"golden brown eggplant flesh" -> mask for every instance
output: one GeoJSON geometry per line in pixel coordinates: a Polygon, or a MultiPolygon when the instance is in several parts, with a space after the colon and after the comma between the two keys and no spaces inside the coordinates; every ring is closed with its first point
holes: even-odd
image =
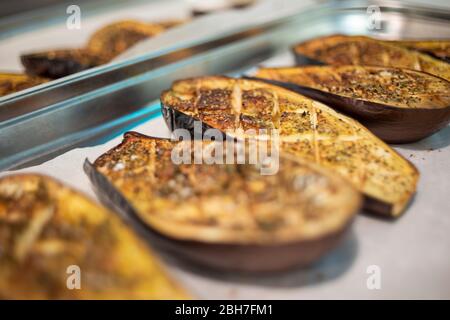
{"type": "Polygon", "coordinates": [[[450,81],[450,64],[415,50],[411,50],[405,47],[385,41],[363,36],[332,35],[312,39],[296,45],[293,49],[296,59],[298,65],[326,64],[333,65],[358,65],[390,67],[412,69],[418,71],[426,72],[450,81]]]}
{"type": "Polygon", "coordinates": [[[46,82],[50,80],[44,78],[32,76],[16,73],[0,73],[0,97],[33,87],[46,82]]]}
{"type": "Polygon", "coordinates": [[[168,21],[160,24],[148,23],[133,20],[117,21],[100,29],[93,34],[84,48],[53,50],[42,52],[21,55],[21,61],[28,74],[46,77],[54,79],[59,78],[107,63],[138,42],[162,33],[167,29],[181,23],[176,21],[168,21]]]}
{"type": "Polygon", "coordinates": [[[447,62],[448,64],[450,61],[450,40],[446,39],[438,39],[432,40],[426,39],[428,40],[396,40],[388,41],[389,43],[406,47],[410,49],[420,51],[447,62]]]}
{"type": "Polygon", "coordinates": [[[170,129],[185,128],[194,131],[194,120],[201,121],[204,129],[211,127],[219,129],[230,136],[238,136],[242,130],[252,129],[256,130],[263,129],[270,131],[276,129],[280,137],[281,149],[298,157],[335,171],[343,176],[365,195],[365,208],[374,213],[390,217],[397,217],[402,214],[415,193],[419,173],[413,165],[375,136],[358,122],[321,103],[289,90],[259,81],[215,76],[217,77],[203,77],[176,81],[170,90],[163,92],[161,99],[163,115],[170,129]]]}
{"type": "MultiPolygon", "coordinates": [[[[154,243],[173,252],[178,256],[195,263],[215,268],[247,272],[279,271],[296,266],[306,266],[316,261],[338,244],[350,225],[360,205],[360,195],[352,186],[339,176],[313,164],[308,164],[287,154],[280,155],[278,172],[272,175],[262,175],[257,164],[194,163],[194,147],[190,141],[180,142],[144,136],[133,132],[125,133],[123,142],[98,158],[93,165],[86,161],[85,170],[102,200],[145,225],[154,243]],[[175,164],[171,154],[189,148],[185,153],[191,162],[175,164]]],[[[214,150],[223,154],[223,160],[229,154],[235,157],[236,153],[223,144],[205,141],[200,143],[203,150],[214,150]]]]}
{"type": "Polygon", "coordinates": [[[412,70],[382,67],[352,66],[309,66],[292,68],[263,68],[256,73],[255,77],[265,79],[269,82],[285,87],[328,105],[358,120],[376,135],[383,140],[390,143],[410,143],[424,138],[434,133],[448,124],[450,120],[450,82],[426,73],[412,70]]]}
{"type": "Polygon", "coordinates": [[[78,192],[49,177],[35,174],[8,175],[0,179],[0,299],[185,299],[190,297],[181,287],[168,277],[147,245],[140,240],[116,215],[78,192]]]}

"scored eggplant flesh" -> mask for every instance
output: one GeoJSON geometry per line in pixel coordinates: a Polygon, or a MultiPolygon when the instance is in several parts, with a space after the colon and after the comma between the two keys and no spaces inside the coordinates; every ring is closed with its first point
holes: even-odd
{"type": "Polygon", "coordinates": [[[193,119],[199,120],[207,126],[219,129],[232,137],[238,130],[257,129],[277,129],[282,150],[304,159],[336,171],[346,178],[366,196],[365,208],[378,214],[394,217],[398,216],[403,212],[415,193],[419,173],[414,166],[356,121],[335,111],[329,107],[292,91],[260,81],[222,77],[205,77],[176,81],[170,90],[163,92],[161,98],[163,112],[166,122],[171,130],[183,127],[192,130],[193,119]]]}
{"type": "Polygon", "coordinates": [[[25,54],[21,56],[21,60],[28,74],[42,76],[54,79],[62,77],[107,63],[140,41],[157,35],[174,26],[183,23],[176,21],[170,21],[158,23],[148,23],[132,20],[125,20],[110,24],[96,31],[90,38],[87,44],[84,48],[51,50],[43,52],[25,54]]]}
{"type": "MultiPolygon", "coordinates": [[[[105,183],[101,183],[89,166],[87,171],[98,192],[124,210],[129,214],[138,218],[148,227],[171,243],[179,255],[195,262],[218,268],[246,271],[275,271],[299,265],[308,265],[315,261],[337,244],[351,222],[359,207],[360,195],[352,186],[339,176],[317,166],[300,161],[287,154],[280,155],[278,172],[272,175],[262,175],[258,164],[228,164],[212,163],[194,164],[194,147],[191,141],[180,142],[149,137],[131,132],[125,134],[123,142],[98,158],[94,163],[95,171],[104,177],[122,196],[116,196],[105,183]],[[172,152],[187,147],[188,163],[175,164],[172,158],[172,152]]],[[[223,155],[223,159],[230,155],[235,156],[235,150],[230,151],[226,144],[205,141],[200,143],[203,150],[213,150],[223,155]]]]}
{"type": "Polygon", "coordinates": [[[394,44],[364,36],[331,35],[317,38],[295,45],[293,49],[298,65],[322,64],[341,65],[359,65],[391,67],[411,69],[426,72],[450,81],[450,64],[415,50],[411,50],[400,45],[394,44]]]}
{"type": "Polygon", "coordinates": [[[49,81],[50,80],[40,77],[38,77],[21,74],[13,73],[0,73],[0,97],[20,91],[49,81]]]}
{"type": "Polygon", "coordinates": [[[1,245],[0,264],[0,298],[5,299],[187,299],[189,295],[168,277],[146,244],[136,237],[128,227],[113,213],[81,194],[49,177],[35,174],[8,175],[0,179],[0,241],[1,245]],[[73,285],[76,289],[79,282],[80,290],[70,290],[69,285],[73,285]]]}
{"type": "Polygon", "coordinates": [[[427,73],[406,69],[379,67],[355,66],[307,66],[291,68],[263,68],[256,73],[255,77],[268,80],[272,83],[286,87],[318,101],[322,102],[357,119],[382,140],[392,143],[407,143],[417,141],[434,133],[448,124],[450,120],[450,82],[427,73]]]}

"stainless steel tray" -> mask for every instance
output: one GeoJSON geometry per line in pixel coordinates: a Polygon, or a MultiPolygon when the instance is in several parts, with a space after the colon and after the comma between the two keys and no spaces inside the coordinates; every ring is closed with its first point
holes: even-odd
{"type": "Polygon", "coordinates": [[[194,43],[186,43],[126,61],[93,69],[0,99],[0,171],[32,163],[82,144],[91,143],[97,139],[122,131],[127,127],[159,114],[158,98],[161,91],[169,86],[176,79],[201,75],[222,73],[239,74],[274,55],[287,49],[296,42],[319,35],[331,33],[370,34],[390,38],[450,37],[450,11],[437,8],[425,8],[388,1],[343,1],[336,3],[318,5],[290,17],[254,26],[244,30],[236,30],[194,43]],[[367,6],[376,4],[381,8],[382,29],[372,31],[367,28],[367,6]]]}

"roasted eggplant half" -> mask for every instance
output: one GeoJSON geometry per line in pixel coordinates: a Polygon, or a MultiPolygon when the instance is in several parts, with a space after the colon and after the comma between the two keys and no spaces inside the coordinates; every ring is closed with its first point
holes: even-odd
{"type": "Polygon", "coordinates": [[[389,43],[406,47],[410,49],[417,50],[448,62],[450,62],[450,40],[444,39],[437,39],[435,40],[397,40],[389,41],[389,43]]]}
{"type": "Polygon", "coordinates": [[[181,299],[188,298],[188,294],[167,276],[149,248],[113,213],[76,191],[47,176],[31,174],[4,176],[0,180],[0,298],[5,299],[181,299]]]}
{"type": "Polygon", "coordinates": [[[298,157],[338,172],[365,195],[365,208],[379,214],[396,218],[404,211],[415,192],[419,174],[415,167],[358,122],[319,102],[287,89],[260,81],[222,77],[217,76],[181,80],[174,83],[171,89],[162,93],[161,100],[163,114],[170,129],[184,128],[194,130],[196,120],[204,124],[202,128],[213,127],[221,130],[229,136],[239,136],[251,129],[258,134],[262,128],[267,132],[274,130],[278,133],[281,149],[298,157]]]}
{"type": "Polygon", "coordinates": [[[380,138],[388,143],[407,143],[419,140],[432,134],[448,124],[450,120],[450,82],[430,74],[412,70],[382,67],[354,66],[313,66],[290,68],[263,68],[256,73],[256,77],[298,92],[313,99],[324,103],[358,120],[380,138]]]}
{"type": "Polygon", "coordinates": [[[412,50],[397,44],[389,43],[387,41],[379,40],[364,36],[331,35],[317,38],[296,45],[293,49],[298,65],[324,64],[339,65],[361,65],[403,68],[426,72],[450,81],[450,64],[415,50],[412,50]]]}
{"type": "Polygon", "coordinates": [[[261,174],[261,161],[251,163],[246,155],[246,164],[237,164],[238,147],[215,141],[180,141],[154,138],[131,132],[125,134],[123,142],[98,158],[92,165],[87,161],[85,169],[101,199],[111,206],[122,209],[123,213],[142,222],[157,243],[188,261],[219,269],[249,272],[281,271],[289,267],[310,265],[339,243],[347,230],[360,206],[360,195],[353,187],[338,175],[313,164],[309,164],[288,154],[279,154],[278,165],[278,170],[269,175],[261,174]],[[204,156],[200,162],[195,162],[196,152],[201,149],[204,156]],[[183,153],[183,162],[174,161],[173,155],[183,153]],[[223,161],[219,159],[235,159],[237,161],[223,161]]]}
{"type": "Polygon", "coordinates": [[[133,20],[126,20],[113,23],[100,29],[93,34],[84,48],[52,50],[50,51],[26,54],[21,56],[21,60],[27,74],[46,77],[54,79],[62,77],[107,63],[138,42],[156,35],[177,24],[177,21],[168,21],[167,24],[146,23],[133,20]]]}
{"type": "Polygon", "coordinates": [[[15,73],[0,73],[0,97],[6,95],[14,93],[46,82],[49,80],[44,78],[15,73]]]}

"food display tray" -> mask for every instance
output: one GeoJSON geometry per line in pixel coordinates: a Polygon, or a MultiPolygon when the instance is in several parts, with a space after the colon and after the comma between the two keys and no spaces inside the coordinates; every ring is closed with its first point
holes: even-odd
{"type": "MultiPolygon", "coordinates": [[[[0,165],[1,175],[16,172],[38,172],[55,177],[96,198],[82,167],[86,158],[91,161],[121,141],[123,132],[130,130],[153,136],[168,137],[169,131],[160,114],[159,93],[177,79],[209,74],[251,75],[257,65],[286,66],[295,64],[290,49],[294,43],[313,37],[332,33],[369,34],[388,39],[411,38],[450,38],[450,11],[438,8],[427,8],[386,1],[344,1],[336,3],[323,4],[310,7],[294,15],[202,39],[86,71],[0,100],[0,165]],[[369,30],[367,7],[375,4],[381,8],[381,29],[369,30]]],[[[447,254],[450,244],[450,203],[446,195],[450,187],[450,125],[432,136],[413,144],[392,146],[415,165],[421,173],[417,194],[411,205],[400,219],[394,221],[379,219],[364,213],[358,216],[349,235],[337,249],[311,268],[266,275],[224,273],[187,264],[164,252],[166,264],[178,279],[199,298],[221,299],[234,298],[250,299],[367,298],[450,298],[450,259],[447,254]],[[374,265],[381,271],[381,288],[374,289],[367,285],[374,265]]]]}

